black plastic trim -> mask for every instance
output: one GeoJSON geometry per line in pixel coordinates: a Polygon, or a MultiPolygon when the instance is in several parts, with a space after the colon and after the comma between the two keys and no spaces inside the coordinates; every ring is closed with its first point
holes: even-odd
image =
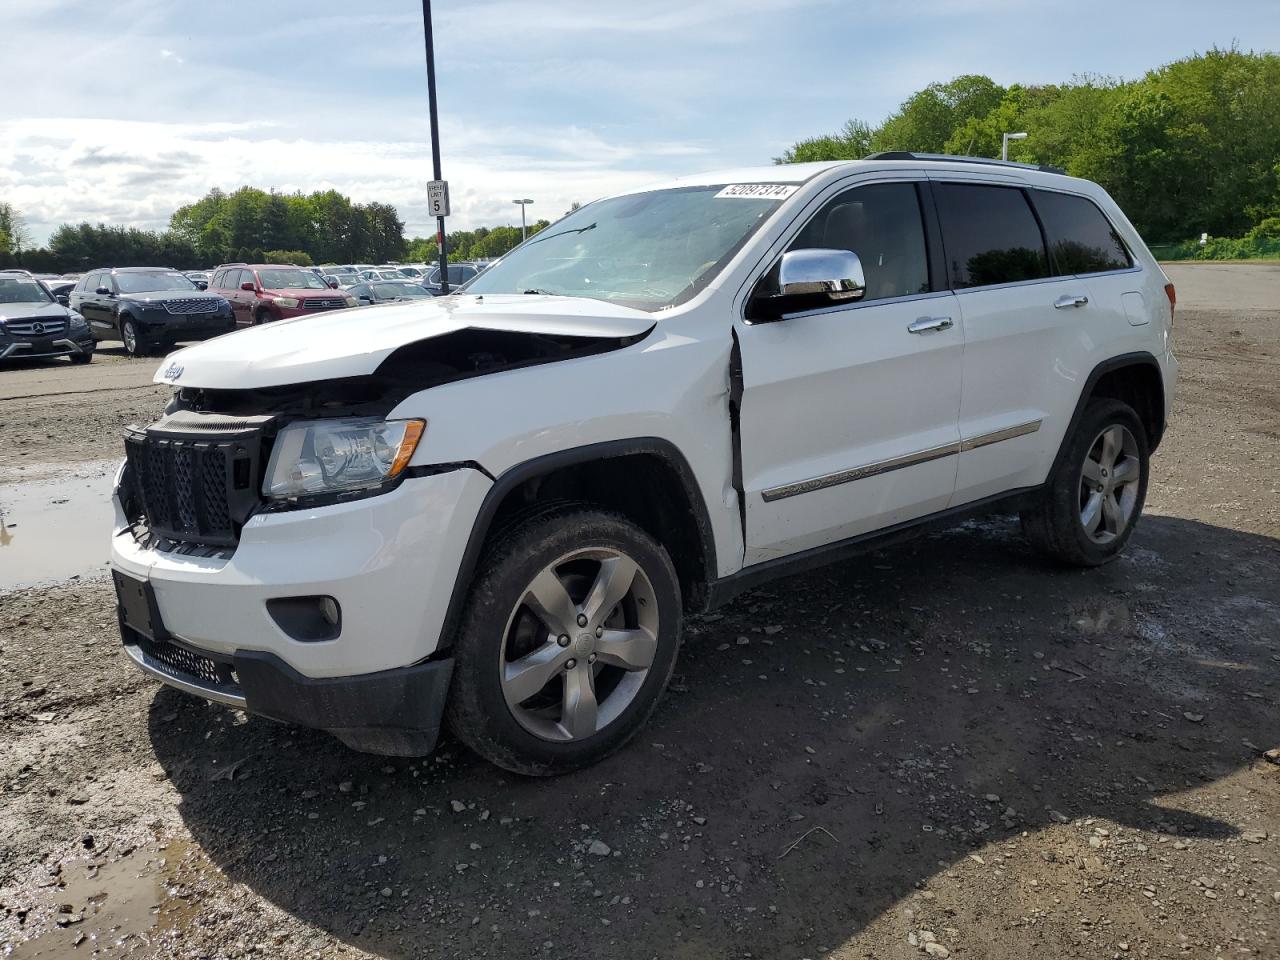
{"type": "Polygon", "coordinates": [[[908,539],[931,527],[949,525],[966,516],[992,512],[997,505],[1012,511],[1032,502],[1044,486],[1038,485],[1017,489],[900,523],[892,526],[746,567],[730,576],[716,580],[710,586],[710,609],[724,605],[744,592],[774,580],[798,574],[908,539]]]}
{"type": "Polygon", "coordinates": [[[273,653],[255,651],[238,651],[233,658],[235,673],[249,712],[277,720],[326,731],[355,750],[397,756],[420,756],[432,752],[439,734],[453,666],[452,659],[433,660],[402,668],[346,677],[312,678],[303,675],[273,653]]]}
{"type": "Polygon", "coordinates": [[[531,459],[510,468],[498,476],[481,505],[460,562],[441,633],[437,654],[451,649],[454,632],[470,589],[471,581],[495,517],[506,496],[524,482],[569,466],[639,454],[656,455],[672,465],[678,476],[693,509],[702,546],[706,582],[713,580],[717,569],[715,541],[709,513],[692,469],[679,449],[667,439],[654,437],[642,437],[601,442],[564,450],[531,459]]]}
{"type": "Polygon", "coordinates": [[[932,182],[928,180],[916,181],[918,203],[923,222],[925,233],[930,292],[949,292],[950,288],[942,233],[933,193],[932,182]]]}
{"type": "Polygon", "coordinates": [[[1154,369],[1161,385],[1161,395],[1158,406],[1159,425],[1153,436],[1148,437],[1149,450],[1153,451],[1158,447],[1166,427],[1165,388],[1162,370],[1155,356],[1145,350],[1116,356],[1101,362],[1091,371],[1081,391],[1051,471],[1056,469],[1065,453],[1071,437],[1084,412],[1085,407],[1098,381],[1105,375],[1116,370],[1134,366],[1148,366],[1154,369]]]}

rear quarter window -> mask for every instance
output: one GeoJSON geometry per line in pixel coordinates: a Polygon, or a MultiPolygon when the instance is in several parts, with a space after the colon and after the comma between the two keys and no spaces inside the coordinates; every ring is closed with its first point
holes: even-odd
{"type": "Polygon", "coordinates": [[[1133,261],[1121,237],[1096,204],[1084,197],[1035,189],[1032,193],[1034,203],[1046,233],[1055,275],[1087,274],[1127,269],[1132,266],[1133,261]]]}
{"type": "Polygon", "coordinates": [[[965,183],[937,183],[933,188],[943,235],[943,241],[952,287],[959,289],[1039,279],[1050,276],[1047,254],[1039,225],[1023,191],[1019,188],[965,183]]]}

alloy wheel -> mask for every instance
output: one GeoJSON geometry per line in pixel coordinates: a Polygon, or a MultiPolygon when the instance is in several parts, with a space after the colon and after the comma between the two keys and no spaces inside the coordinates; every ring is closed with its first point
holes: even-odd
{"type": "Polygon", "coordinates": [[[659,631],[658,604],[652,583],[637,563],[620,551],[609,548],[591,548],[572,552],[547,565],[528,585],[508,618],[499,664],[502,693],[513,716],[522,727],[541,739],[564,742],[585,739],[608,727],[632,703],[643,686],[657,651],[659,631]]]}
{"type": "Polygon", "coordinates": [[[1086,533],[1094,543],[1103,544],[1113,541],[1124,532],[1132,521],[1139,493],[1142,469],[1137,441],[1132,432],[1121,424],[1112,424],[1103,429],[1090,447],[1081,470],[1080,489],[1080,521],[1086,533]]]}
{"type": "Polygon", "coordinates": [[[132,356],[137,355],[138,351],[138,343],[136,329],[131,321],[125,321],[122,330],[122,336],[124,345],[127,353],[132,356]]]}

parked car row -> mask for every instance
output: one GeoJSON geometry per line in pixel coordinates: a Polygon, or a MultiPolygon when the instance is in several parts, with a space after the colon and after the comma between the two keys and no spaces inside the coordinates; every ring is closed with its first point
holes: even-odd
{"type": "MultiPolygon", "coordinates": [[[[34,275],[24,270],[0,270],[0,359],[66,356],[79,363],[89,362],[99,341],[119,341],[131,357],[169,350],[178,342],[202,340],[246,326],[356,306],[428,298],[442,294],[438,265],[327,265],[319,267],[273,264],[227,263],[208,271],[182,271],[165,267],[98,268],[79,275],[34,275]]],[[[448,265],[451,291],[479,274],[488,264],[465,262],[448,265]]]]}

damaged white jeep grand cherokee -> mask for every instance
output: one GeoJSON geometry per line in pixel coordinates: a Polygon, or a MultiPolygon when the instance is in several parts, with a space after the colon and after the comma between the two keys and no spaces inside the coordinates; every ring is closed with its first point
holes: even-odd
{"type": "Polygon", "coordinates": [[[127,458],[117,482],[112,558],[125,650],[141,669],[173,687],[274,719],[327,730],[354,749],[403,756],[431,752],[443,722],[466,744],[501,767],[527,774],[555,774],[597,761],[630,739],[653,710],[675,665],[683,621],[758,583],[849,555],[920,525],[980,510],[1019,511],[1032,544],[1069,564],[1099,565],[1123,550],[1144,505],[1150,454],[1163,435],[1177,369],[1170,343],[1175,292],[1125,216],[1099,186],[1045,169],[964,159],[885,153],[857,162],[770,167],[699,176],[589,204],[527,241],[452,297],[314,315],[246,330],[173,353],[156,377],[176,390],[161,420],[126,432],[127,458]]]}

